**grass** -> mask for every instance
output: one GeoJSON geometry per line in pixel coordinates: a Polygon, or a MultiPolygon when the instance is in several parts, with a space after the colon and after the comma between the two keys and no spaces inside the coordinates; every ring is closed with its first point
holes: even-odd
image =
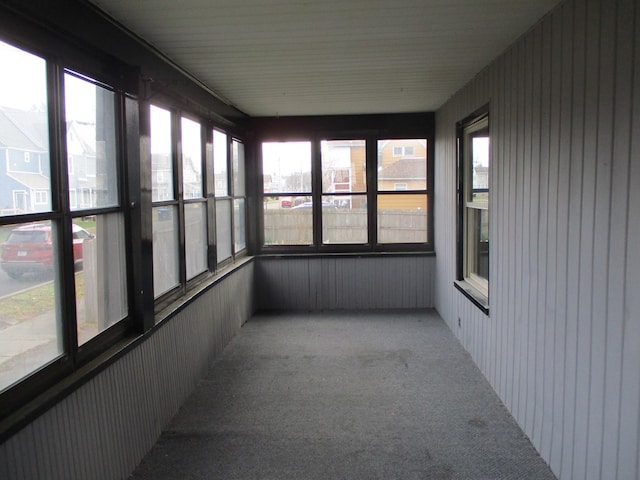
{"type": "Polygon", "coordinates": [[[19,322],[33,318],[43,313],[54,310],[55,306],[54,282],[48,282],[32,289],[15,294],[0,300],[0,312],[2,312],[2,317],[19,322]]]}
{"type": "MultiPolygon", "coordinates": [[[[19,322],[30,319],[47,312],[55,311],[55,295],[54,282],[48,282],[10,296],[0,300],[0,316],[15,322],[19,322]]],[[[76,294],[78,298],[82,298],[84,291],[84,274],[81,272],[76,275],[76,294]]]]}

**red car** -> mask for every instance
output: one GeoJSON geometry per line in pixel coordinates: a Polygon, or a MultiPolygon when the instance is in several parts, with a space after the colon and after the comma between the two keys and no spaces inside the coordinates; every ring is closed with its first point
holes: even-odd
{"type": "MultiPolygon", "coordinates": [[[[11,278],[18,279],[27,273],[33,273],[52,272],[54,259],[53,250],[51,225],[41,223],[21,226],[12,230],[6,240],[1,246],[0,266],[11,278]]],[[[93,238],[93,235],[78,225],[73,224],[73,247],[76,269],[82,269],[83,250],[82,245],[85,240],[93,238]]]]}

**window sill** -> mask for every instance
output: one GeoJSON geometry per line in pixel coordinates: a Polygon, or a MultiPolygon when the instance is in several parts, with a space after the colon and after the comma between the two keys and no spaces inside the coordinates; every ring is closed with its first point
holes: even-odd
{"type": "Polygon", "coordinates": [[[455,280],[454,285],[457,289],[486,315],[489,316],[489,300],[487,296],[474,287],[468,282],[464,280],[455,280]]]}

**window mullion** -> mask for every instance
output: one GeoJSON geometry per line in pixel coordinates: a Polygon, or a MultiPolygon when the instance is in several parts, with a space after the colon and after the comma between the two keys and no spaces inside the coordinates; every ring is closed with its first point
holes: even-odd
{"type": "Polygon", "coordinates": [[[378,225],[377,202],[378,186],[377,163],[377,139],[371,138],[366,139],[366,159],[365,163],[366,167],[367,195],[368,237],[368,241],[371,248],[374,249],[378,242],[378,237],[377,233],[378,225]]]}
{"type": "Polygon", "coordinates": [[[313,242],[315,249],[319,249],[322,244],[322,162],[321,141],[315,138],[312,142],[312,152],[311,150],[312,168],[311,174],[312,180],[312,196],[313,242]]]}
{"type": "Polygon", "coordinates": [[[175,197],[177,201],[178,227],[178,262],[180,289],[185,292],[186,286],[186,262],[185,229],[184,224],[185,220],[184,197],[183,177],[181,125],[180,116],[177,112],[172,111],[172,154],[174,169],[174,185],[175,197]]]}
{"type": "Polygon", "coordinates": [[[50,65],[48,79],[51,82],[49,86],[51,134],[51,157],[52,175],[51,184],[54,191],[51,198],[55,200],[53,207],[55,211],[61,214],[58,221],[52,220],[52,226],[55,225],[55,234],[58,242],[57,247],[58,254],[54,276],[58,279],[60,292],[60,305],[61,325],[64,341],[64,352],[70,356],[75,364],[78,351],[78,340],[74,272],[73,263],[72,220],[70,213],[67,146],[66,137],[65,104],[64,69],[59,65],[50,65]]]}

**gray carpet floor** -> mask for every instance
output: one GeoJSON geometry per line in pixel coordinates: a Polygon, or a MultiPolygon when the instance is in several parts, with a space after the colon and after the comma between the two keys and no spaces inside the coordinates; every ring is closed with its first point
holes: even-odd
{"type": "Polygon", "coordinates": [[[250,320],[233,340],[130,478],[135,479],[254,479],[350,479],[421,479],[551,479],[555,478],[466,353],[436,312],[430,311],[374,312],[346,312],[259,314],[250,320]]]}

